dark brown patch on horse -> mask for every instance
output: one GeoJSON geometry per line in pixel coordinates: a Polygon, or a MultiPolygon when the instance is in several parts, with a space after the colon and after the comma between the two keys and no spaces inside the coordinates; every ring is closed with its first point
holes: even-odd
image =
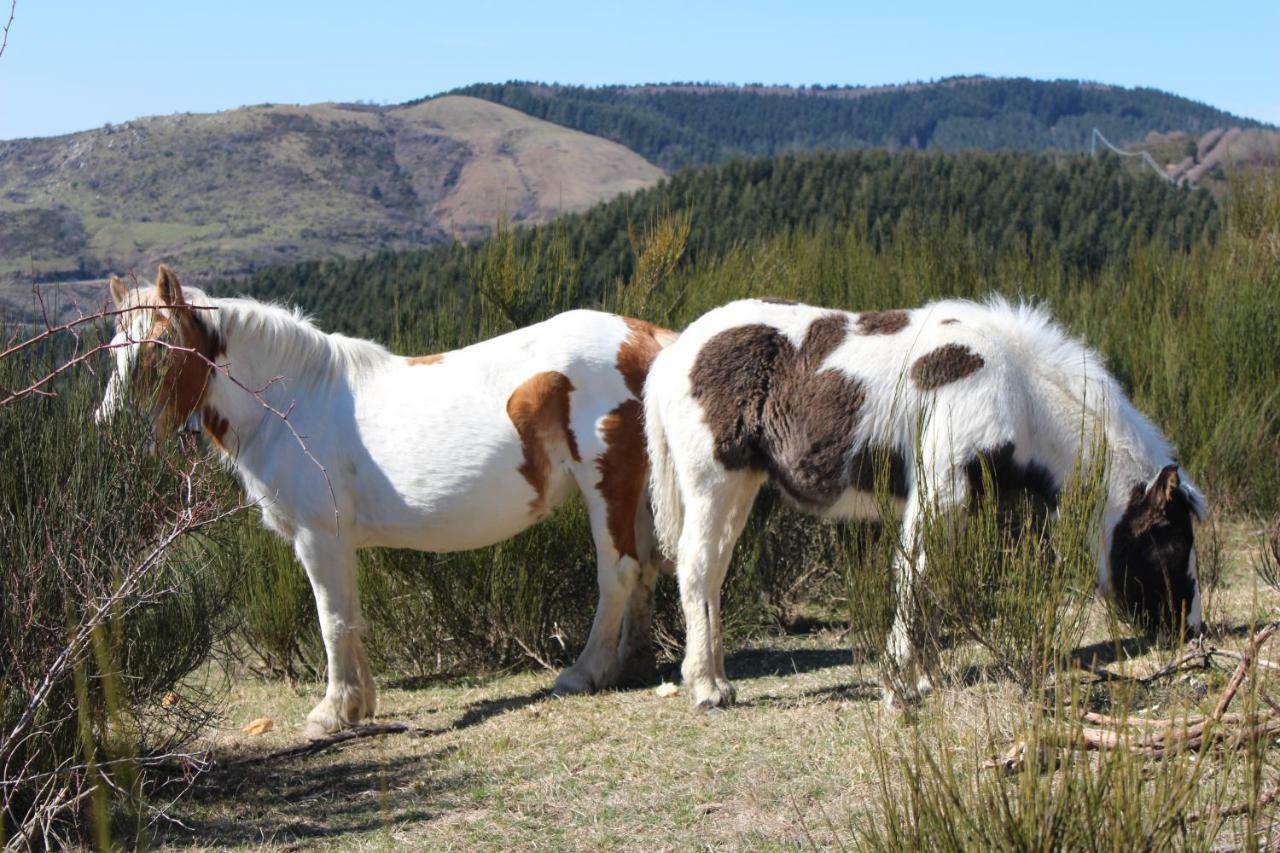
{"type": "Polygon", "coordinates": [[[225,438],[229,428],[229,421],[209,405],[205,405],[201,412],[201,424],[204,431],[217,448],[226,452],[227,448],[225,438]]]}
{"type": "MultiPolygon", "coordinates": [[[[855,434],[867,396],[862,382],[838,369],[823,369],[823,364],[850,333],[846,315],[829,313],[812,322],[799,349],[775,328],[763,324],[736,327],[717,334],[702,347],[690,376],[693,396],[699,401],[712,436],[715,458],[729,470],[751,469],[766,472],[797,503],[817,510],[831,505],[849,488],[872,491],[879,468],[868,460],[886,458],[865,449],[854,451],[855,434]]],[[[890,488],[897,494],[906,494],[906,469],[901,457],[891,453],[886,463],[890,488]]]]}
{"type": "Polygon", "coordinates": [[[535,375],[518,387],[508,400],[506,410],[521,440],[524,459],[518,470],[534,490],[536,496],[530,503],[531,512],[539,516],[548,510],[546,494],[551,474],[553,450],[563,447],[575,461],[581,461],[576,438],[570,426],[570,395],[574,388],[568,377],[557,371],[548,371],[535,375]]]}
{"type": "Polygon", "coordinates": [[[970,503],[974,507],[986,496],[988,483],[993,486],[998,500],[1006,501],[1021,494],[1030,495],[1048,509],[1056,508],[1059,501],[1060,488],[1049,469],[1033,460],[1023,463],[1015,459],[1015,445],[1010,441],[994,449],[977,453],[963,466],[969,489],[970,503]]]}
{"type": "Polygon", "coordinates": [[[674,341],[678,335],[673,332],[642,320],[630,318],[622,318],[629,328],[629,333],[620,346],[616,358],[616,367],[634,397],[638,399],[642,397],[644,385],[653,360],[661,349],[674,341]]]}
{"type": "Polygon", "coordinates": [[[879,488],[885,488],[890,496],[904,500],[908,494],[907,464],[902,454],[896,449],[874,448],[863,448],[853,455],[850,462],[849,485],[857,491],[874,494],[879,488]]]}
{"type": "Polygon", "coordinates": [[[856,332],[861,335],[886,335],[895,334],[905,328],[909,324],[910,316],[906,310],[885,310],[859,313],[856,325],[856,332]]]}
{"type": "Polygon", "coordinates": [[[1194,512],[1191,502],[1181,488],[1176,465],[1168,465],[1157,477],[1149,490],[1139,483],[1134,485],[1126,509],[1113,531],[1110,555],[1112,588],[1121,609],[1138,627],[1150,632],[1176,630],[1188,615],[1195,593],[1195,584],[1189,576],[1189,561],[1194,542],[1192,518],[1194,512]]]}
{"type": "Polygon", "coordinates": [[[428,365],[433,365],[438,364],[444,360],[445,353],[437,353],[410,357],[406,359],[406,363],[411,366],[428,365]]]}
{"type": "Polygon", "coordinates": [[[712,337],[700,350],[690,373],[692,395],[701,405],[705,421],[712,435],[715,458],[728,469],[766,469],[766,458],[762,451],[764,409],[774,380],[782,365],[793,357],[795,349],[789,340],[771,325],[755,324],[731,328],[712,337]]]}
{"type": "Polygon", "coordinates": [[[756,297],[757,301],[775,305],[792,306],[800,304],[797,301],[784,298],[768,296],[763,296],[761,297],[756,297]]]}
{"type": "Polygon", "coordinates": [[[636,398],[624,402],[602,419],[600,428],[606,450],[597,458],[597,468],[602,476],[597,486],[605,502],[607,526],[616,551],[621,555],[638,559],[636,540],[636,516],[644,495],[647,466],[642,404],[636,398]]]}
{"type": "Polygon", "coordinates": [[[962,344],[950,343],[933,350],[917,359],[913,364],[911,370],[911,377],[916,386],[923,390],[932,390],[967,377],[983,367],[985,363],[981,356],[962,344]]]}
{"type": "Polygon", "coordinates": [[[940,321],[940,325],[951,325],[958,324],[959,320],[955,318],[948,318],[940,321]]]}

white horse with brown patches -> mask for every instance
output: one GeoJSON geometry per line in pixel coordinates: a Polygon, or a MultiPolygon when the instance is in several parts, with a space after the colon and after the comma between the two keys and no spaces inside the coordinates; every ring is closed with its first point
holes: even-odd
{"type": "Polygon", "coordinates": [[[850,313],[771,300],[745,300],[711,311],[693,324],[653,362],[646,391],[646,426],[652,465],[651,494],[659,540],[674,557],[688,634],[682,673],[694,704],[729,705],[735,693],[725,674],[720,628],[720,589],[729,560],[759,487],[768,479],[797,504],[820,515],[867,517],[877,515],[876,486],[890,490],[901,511],[903,544],[896,564],[897,610],[887,649],[908,684],[902,698],[913,699],[918,660],[913,644],[913,582],[922,565],[917,542],[924,494],[943,510],[960,509],[984,487],[988,470],[1002,489],[1030,489],[1053,505],[1084,452],[1080,436],[1104,435],[1107,495],[1097,547],[1098,583],[1143,626],[1165,632],[1198,628],[1202,617],[1191,518],[1203,515],[1203,498],[1181,475],[1170,447],[1155,427],[1132,406],[1096,354],[1064,333],[1042,310],[991,299],[986,304],[947,300],[909,311],[850,313]]]}
{"type": "Polygon", "coordinates": [[[269,527],[292,542],[313,586],[328,660],[328,692],[308,717],[308,735],[335,731],[374,713],[375,690],[361,642],[363,624],[356,584],[357,548],[383,546],[438,551],[473,549],[505,540],[543,519],[577,488],[584,496],[597,549],[600,602],[585,650],[555,682],[562,693],[588,691],[614,684],[627,669],[646,665],[655,567],[651,520],[644,496],[647,471],[640,397],[651,360],[675,335],[643,322],[591,311],[575,311],[458,351],[414,358],[401,357],[372,342],[323,333],[297,313],[247,299],[214,299],[181,284],[163,265],[154,290],[130,290],[113,278],[112,294],[121,312],[114,344],[116,364],[97,418],[108,418],[128,391],[150,406],[157,440],[197,414],[207,435],[231,463],[269,527]]]}

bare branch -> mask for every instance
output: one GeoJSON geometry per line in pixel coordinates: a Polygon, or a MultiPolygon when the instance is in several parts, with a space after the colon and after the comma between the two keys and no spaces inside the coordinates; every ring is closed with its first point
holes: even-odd
{"type": "MultiPolygon", "coordinates": [[[[340,522],[336,494],[326,468],[312,452],[303,437],[288,419],[294,407],[293,401],[283,410],[274,407],[262,394],[285,377],[275,376],[259,389],[251,389],[231,374],[227,365],[217,363],[201,351],[156,338],[129,339],[120,344],[104,342],[70,359],[19,391],[4,391],[8,395],[0,399],[0,407],[29,396],[56,396],[56,392],[48,391],[46,387],[62,374],[87,361],[98,353],[139,343],[151,343],[173,351],[195,355],[237,387],[249,394],[267,411],[283,423],[306,456],[322,474],[334,509],[335,525],[340,522]]],[[[26,340],[12,344],[0,354],[1,360],[62,332],[70,332],[79,340],[72,330],[86,323],[130,312],[136,309],[117,309],[101,311],[57,326],[46,325],[45,330],[26,340]]],[[[215,306],[187,306],[155,305],[148,308],[193,308],[201,310],[217,310],[215,306]]]]}
{"type": "Polygon", "coordinates": [[[0,56],[2,56],[7,45],[8,37],[10,29],[13,23],[16,12],[16,6],[17,0],[11,0],[10,8],[8,18],[3,27],[3,33],[0,37],[0,56]]]}

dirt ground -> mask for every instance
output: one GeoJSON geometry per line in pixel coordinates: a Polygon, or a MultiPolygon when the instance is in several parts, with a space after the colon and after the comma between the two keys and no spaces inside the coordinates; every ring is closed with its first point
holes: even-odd
{"type": "MultiPolygon", "coordinates": [[[[634,849],[856,847],[858,822],[876,819],[871,802],[881,783],[872,755],[878,750],[906,750],[901,736],[913,725],[937,725],[959,753],[992,755],[1009,744],[1026,720],[1027,697],[1009,682],[972,677],[974,650],[953,649],[945,667],[957,677],[928,697],[913,723],[884,707],[871,665],[855,665],[845,637],[831,629],[809,635],[770,637],[732,653],[726,665],[739,690],[739,706],[713,715],[691,712],[683,693],[665,697],[652,687],[561,699],[550,696],[553,673],[537,672],[446,682],[381,681],[377,723],[404,721],[426,732],[360,738],[306,756],[262,759],[276,751],[303,744],[301,723],[322,689],[243,679],[232,685],[223,723],[208,739],[215,765],[170,811],[190,829],[169,828],[157,841],[175,848],[510,849],[634,849]],[[267,735],[249,736],[240,727],[263,716],[276,723],[267,735]]],[[[1255,578],[1261,525],[1240,523],[1219,527],[1224,578],[1206,604],[1212,644],[1240,648],[1253,621],[1275,618],[1280,597],[1255,578]]],[[[1096,654],[1113,671],[1149,672],[1178,653],[1130,641],[1115,643],[1093,632],[1085,656],[1096,654]]],[[[1214,672],[1210,688],[1226,678],[1214,672]]]]}

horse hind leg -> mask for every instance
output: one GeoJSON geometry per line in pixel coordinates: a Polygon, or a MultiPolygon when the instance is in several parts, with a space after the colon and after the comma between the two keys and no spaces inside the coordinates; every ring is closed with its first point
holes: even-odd
{"type": "Polygon", "coordinates": [[[720,613],[721,590],[734,547],[748,518],[756,494],[764,479],[764,475],[752,472],[721,472],[712,488],[703,477],[701,493],[687,496],[679,546],[677,573],[686,626],[686,647],[682,670],[682,678],[694,707],[706,709],[733,705],[737,692],[726,676],[720,613]]]}
{"type": "Polygon", "coordinates": [[[622,553],[611,534],[607,507],[595,489],[584,489],[597,553],[597,577],[599,588],[599,601],[587,643],[575,663],[562,671],[556,679],[555,692],[559,694],[587,693],[616,685],[621,672],[619,654],[620,636],[625,612],[633,593],[640,567],[638,559],[634,555],[622,553]]]}
{"type": "Polygon", "coordinates": [[[636,513],[636,542],[640,563],[635,583],[628,601],[622,624],[618,654],[621,672],[620,683],[635,686],[651,683],[656,675],[656,665],[652,637],[652,622],[655,586],[659,572],[665,565],[672,574],[675,567],[659,555],[654,539],[652,518],[646,504],[641,504],[636,513]]]}

